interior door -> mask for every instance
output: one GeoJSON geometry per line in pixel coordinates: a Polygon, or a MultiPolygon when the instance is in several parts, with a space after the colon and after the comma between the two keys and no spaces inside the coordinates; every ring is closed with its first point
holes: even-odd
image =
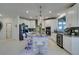
{"type": "Polygon", "coordinates": [[[8,23],[7,25],[6,23],[6,39],[12,39],[12,24],[8,23]]]}

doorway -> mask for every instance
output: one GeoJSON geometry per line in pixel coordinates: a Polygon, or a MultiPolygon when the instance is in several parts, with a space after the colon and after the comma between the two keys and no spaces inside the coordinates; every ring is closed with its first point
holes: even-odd
{"type": "Polygon", "coordinates": [[[6,39],[12,39],[12,24],[11,23],[7,23],[6,26],[6,39]]]}

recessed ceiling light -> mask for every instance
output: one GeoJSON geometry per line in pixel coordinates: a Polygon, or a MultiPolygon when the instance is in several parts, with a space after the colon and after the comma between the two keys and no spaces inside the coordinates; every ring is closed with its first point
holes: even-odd
{"type": "Polygon", "coordinates": [[[52,13],[52,11],[49,11],[49,13],[52,13]]]}
{"type": "Polygon", "coordinates": [[[27,9],[26,11],[27,15],[29,12],[27,9]]]}
{"type": "Polygon", "coordinates": [[[2,15],[3,14],[0,14],[0,18],[2,15]]]}

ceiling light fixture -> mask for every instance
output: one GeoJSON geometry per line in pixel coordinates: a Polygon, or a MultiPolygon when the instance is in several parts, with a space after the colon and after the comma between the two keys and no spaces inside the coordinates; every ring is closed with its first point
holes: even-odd
{"type": "Polygon", "coordinates": [[[52,11],[49,11],[49,13],[52,13],[52,11]]]}
{"type": "Polygon", "coordinates": [[[26,11],[27,15],[29,12],[27,9],[26,11]]]}
{"type": "Polygon", "coordinates": [[[2,15],[3,14],[0,14],[0,18],[2,15]]]}

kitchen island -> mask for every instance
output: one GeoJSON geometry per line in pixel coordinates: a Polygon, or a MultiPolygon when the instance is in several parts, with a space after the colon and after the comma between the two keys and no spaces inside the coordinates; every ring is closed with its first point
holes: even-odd
{"type": "Polygon", "coordinates": [[[31,40],[27,43],[29,43],[27,47],[26,48],[26,54],[29,55],[44,55],[48,54],[48,36],[44,35],[40,36],[42,35],[38,35],[33,33],[33,36],[31,33],[31,39],[28,40],[31,40]],[[30,43],[30,41],[31,41],[31,42],[30,43]],[[29,45],[30,44],[32,45],[29,45]]]}

